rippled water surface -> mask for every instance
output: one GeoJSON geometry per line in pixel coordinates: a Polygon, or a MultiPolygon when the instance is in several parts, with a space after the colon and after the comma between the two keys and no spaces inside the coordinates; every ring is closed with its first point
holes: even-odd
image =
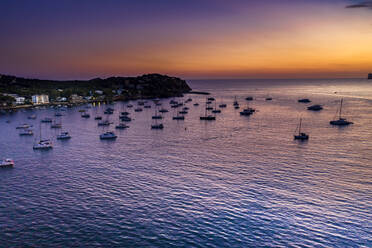
{"type": "MultiPolygon", "coordinates": [[[[86,109],[91,115],[91,119],[82,119],[78,110],[85,107],[68,109],[62,118],[63,128],[72,134],[72,140],[62,141],[54,139],[59,131],[51,129],[49,124],[42,124],[42,135],[53,139],[54,149],[49,151],[33,151],[32,146],[39,133],[40,119],[47,116],[54,118],[54,109],[24,111],[0,116],[0,158],[13,158],[16,164],[13,169],[0,169],[0,247],[264,247],[372,247],[372,80],[219,80],[214,81],[189,81],[192,88],[211,92],[218,102],[227,104],[215,122],[201,122],[198,117],[204,113],[205,95],[186,95],[184,99],[192,97],[189,113],[184,121],[173,121],[174,110],[169,107],[169,99],[160,101],[171,112],[164,114],[164,130],[150,130],[155,107],[137,113],[130,109],[133,119],[128,130],[115,130],[118,136],[117,141],[100,141],[98,135],[106,129],[99,127],[93,117],[104,112],[106,105],[86,109]],[[330,126],[329,121],[334,118],[340,98],[344,97],[344,115],[355,124],[342,128],[330,126]],[[247,105],[246,96],[253,96],[255,100],[248,103],[259,111],[250,117],[243,117],[231,106],[235,95],[243,108],[247,105]],[[293,141],[293,134],[301,115],[303,119],[303,130],[311,135],[308,142],[293,141]],[[15,127],[25,122],[35,124],[35,137],[20,137],[15,127]],[[297,99],[309,97],[313,104],[323,104],[324,110],[317,112],[306,111],[308,104],[300,104],[297,99]],[[31,114],[37,114],[37,120],[26,119],[31,114]],[[273,101],[265,101],[265,97],[272,97],[273,101]],[[201,106],[192,106],[198,101],[201,106]]],[[[115,112],[109,119],[117,124],[119,112],[124,110],[124,103],[115,103],[115,112]]]]}

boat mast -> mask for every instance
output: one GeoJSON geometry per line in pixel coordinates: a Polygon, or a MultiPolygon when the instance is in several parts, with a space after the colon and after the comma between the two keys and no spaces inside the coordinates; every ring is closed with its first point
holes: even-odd
{"type": "Polygon", "coordinates": [[[341,114],[343,102],[343,99],[341,99],[340,107],[339,114],[339,119],[341,119],[341,114]]]}
{"type": "Polygon", "coordinates": [[[207,115],[207,108],[209,105],[208,104],[208,100],[206,99],[205,112],[205,118],[207,115]]]}
{"type": "Polygon", "coordinates": [[[301,133],[301,128],[302,122],[302,118],[300,118],[299,131],[299,136],[301,133]]]}

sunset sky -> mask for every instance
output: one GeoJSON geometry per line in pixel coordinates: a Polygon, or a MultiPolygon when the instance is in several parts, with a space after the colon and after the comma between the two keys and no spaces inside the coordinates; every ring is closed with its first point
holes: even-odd
{"type": "Polygon", "coordinates": [[[237,0],[78,0],[51,1],[47,0],[2,0],[0,20],[0,73],[29,77],[61,79],[84,79],[96,77],[135,75],[154,72],[189,78],[302,78],[365,77],[368,72],[372,71],[372,1],[320,0],[263,0],[259,1],[237,0]]]}

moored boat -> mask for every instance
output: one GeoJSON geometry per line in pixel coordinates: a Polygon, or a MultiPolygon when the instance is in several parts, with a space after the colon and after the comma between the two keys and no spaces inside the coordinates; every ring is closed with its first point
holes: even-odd
{"type": "Polygon", "coordinates": [[[14,162],[12,159],[8,158],[3,160],[0,162],[0,168],[11,167],[13,167],[15,163],[14,162]]]}
{"type": "Polygon", "coordinates": [[[117,137],[114,132],[110,131],[106,132],[102,134],[98,137],[100,137],[100,139],[105,140],[112,139],[116,139],[117,137]]]}

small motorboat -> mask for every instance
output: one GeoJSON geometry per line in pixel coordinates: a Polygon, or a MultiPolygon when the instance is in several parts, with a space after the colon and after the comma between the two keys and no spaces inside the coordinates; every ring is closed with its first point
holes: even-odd
{"type": "Polygon", "coordinates": [[[138,105],[141,106],[142,106],[146,103],[143,101],[138,101],[138,105]]]}
{"type": "Polygon", "coordinates": [[[101,140],[114,139],[118,138],[117,137],[114,132],[110,131],[106,132],[102,134],[99,136],[101,140]]]}
{"type": "Polygon", "coordinates": [[[38,143],[34,144],[33,149],[38,150],[47,150],[53,148],[53,144],[52,143],[49,139],[44,139],[46,140],[40,140],[38,143]]]}
{"type": "Polygon", "coordinates": [[[192,105],[196,106],[199,106],[199,103],[195,103],[192,105]]]}
{"type": "Polygon", "coordinates": [[[8,158],[9,159],[5,159],[0,162],[0,168],[11,167],[13,167],[15,163],[14,162],[13,160],[8,158]]]}
{"type": "Polygon", "coordinates": [[[184,111],[179,111],[179,114],[184,114],[182,115],[187,114],[188,114],[188,111],[182,110],[184,111]]]}
{"type": "Polygon", "coordinates": [[[125,111],[123,112],[121,112],[120,115],[123,116],[127,116],[131,113],[125,111]]]}
{"type": "Polygon", "coordinates": [[[216,99],[212,97],[210,97],[206,100],[210,101],[214,101],[216,99]]]}
{"type": "Polygon", "coordinates": [[[250,101],[254,100],[253,99],[253,97],[251,96],[249,96],[245,98],[245,100],[250,101]]]}
{"type": "Polygon", "coordinates": [[[227,104],[220,104],[219,107],[222,108],[226,108],[227,106],[227,104]]]}
{"type": "Polygon", "coordinates": [[[129,128],[129,126],[123,123],[119,123],[118,126],[117,124],[115,128],[118,129],[124,129],[129,128]]]}
{"type": "Polygon", "coordinates": [[[102,117],[101,116],[97,116],[96,115],[95,120],[102,120],[102,117]]]}
{"type": "Polygon", "coordinates": [[[309,99],[305,98],[303,99],[299,99],[298,102],[303,103],[310,103],[311,101],[309,99]]]}
{"type": "Polygon", "coordinates": [[[29,118],[27,119],[32,119],[32,120],[36,119],[36,115],[32,115],[27,117],[29,118]]]}
{"type": "Polygon", "coordinates": [[[90,118],[90,114],[86,113],[84,113],[80,116],[83,118],[90,118]]]}
{"type": "Polygon", "coordinates": [[[128,104],[127,106],[128,108],[132,108],[134,106],[132,104],[128,104]]]}
{"type": "Polygon", "coordinates": [[[61,133],[57,135],[57,139],[60,140],[66,140],[71,138],[70,134],[67,132],[61,132],[61,133]]]}
{"type": "Polygon", "coordinates": [[[308,110],[315,111],[319,111],[323,109],[324,108],[320,105],[314,105],[307,107],[308,110]]]}
{"type": "Polygon", "coordinates": [[[151,108],[151,105],[145,105],[144,108],[151,108]]]}
{"type": "Polygon", "coordinates": [[[142,112],[144,110],[141,108],[137,108],[133,111],[138,112],[142,112]]]}
{"type": "Polygon", "coordinates": [[[58,117],[62,116],[62,113],[58,112],[57,113],[56,111],[55,116],[58,117]]]}
{"type": "Polygon", "coordinates": [[[264,100],[269,101],[273,100],[272,99],[271,97],[268,97],[264,100]]]}
{"type": "Polygon", "coordinates": [[[156,115],[152,116],[152,119],[162,119],[164,118],[160,115],[156,115]]]}
{"type": "Polygon", "coordinates": [[[212,110],[212,113],[221,113],[221,110],[219,109],[216,109],[212,110]]]}

